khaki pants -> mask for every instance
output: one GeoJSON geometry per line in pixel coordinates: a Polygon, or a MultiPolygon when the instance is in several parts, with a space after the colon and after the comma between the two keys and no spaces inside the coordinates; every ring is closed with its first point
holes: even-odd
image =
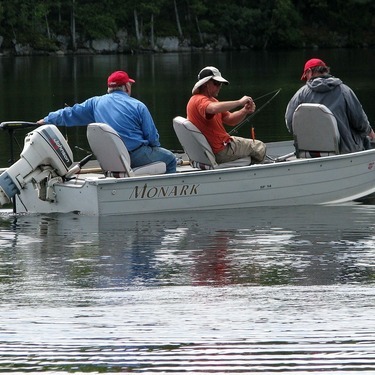
{"type": "Polygon", "coordinates": [[[266,153],[266,147],[264,143],[258,140],[254,140],[240,137],[234,137],[233,135],[231,142],[221,151],[214,156],[218,164],[233,161],[243,157],[249,156],[252,158],[252,162],[258,163],[263,161],[265,157],[266,153]]]}

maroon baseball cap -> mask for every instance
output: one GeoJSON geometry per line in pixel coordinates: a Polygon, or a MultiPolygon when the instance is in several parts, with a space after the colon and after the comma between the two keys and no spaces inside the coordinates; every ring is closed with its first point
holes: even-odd
{"type": "Polygon", "coordinates": [[[115,87],[122,86],[129,82],[132,83],[136,82],[135,81],[129,77],[127,73],[123,71],[115,71],[109,76],[107,81],[108,87],[115,87]]]}
{"type": "Polygon", "coordinates": [[[305,64],[302,77],[301,76],[301,80],[306,80],[306,73],[309,69],[320,66],[327,67],[327,66],[322,60],[315,58],[311,58],[313,59],[308,60],[305,64]]]}

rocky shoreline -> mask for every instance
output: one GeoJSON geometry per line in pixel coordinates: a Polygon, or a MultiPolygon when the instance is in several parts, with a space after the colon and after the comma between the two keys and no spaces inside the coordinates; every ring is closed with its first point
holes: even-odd
{"type": "MultiPolygon", "coordinates": [[[[233,50],[224,36],[204,35],[204,43],[198,46],[193,44],[190,39],[181,39],[176,36],[160,37],[155,38],[154,46],[134,45],[134,42],[129,42],[127,31],[119,30],[114,38],[105,38],[89,40],[82,40],[77,38],[76,42],[77,48],[72,50],[72,42],[70,36],[61,35],[55,37],[53,43],[51,42],[48,47],[43,48],[17,42],[14,38],[11,42],[4,41],[4,37],[0,35],[0,56],[20,56],[43,55],[58,55],[56,56],[75,55],[106,54],[127,54],[189,52],[200,51],[224,51],[233,50]]],[[[345,39],[330,46],[325,46],[325,48],[346,48],[345,39]]],[[[316,49],[320,48],[318,44],[302,46],[303,48],[316,49]]],[[[235,50],[247,50],[252,48],[247,46],[240,46],[235,50]]],[[[364,43],[359,48],[370,48],[372,47],[364,43]]]]}
{"type": "Polygon", "coordinates": [[[123,54],[146,53],[190,52],[197,50],[214,50],[218,51],[230,49],[224,37],[213,40],[202,47],[193,46],[188,39],[181,40],[177,37],[172,36],[168,37],[160,37],[156,38],[154,47],[144,47],[140,46],[135,48],[130,46],[127,36],[125,32],[118,32],[115,39],[106,38],[80,42],[76,50],[72,50],[70,37],[64,36],[56,36],[57,47],[52,50],[47,50],[37,49],[29,44],[22,44],[12,39],[12,47],[3,47],[4,38],[0,36],[0,55],[5,56],[51,55],[89,54],[123,54]]]}

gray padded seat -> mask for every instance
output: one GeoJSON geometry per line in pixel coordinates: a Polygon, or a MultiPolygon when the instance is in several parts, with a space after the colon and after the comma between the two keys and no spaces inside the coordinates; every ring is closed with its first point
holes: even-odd
{"type": "Polygon", "coordinates": [[[173,126],[176,134],[183,148],[189,159],[192,166],[201,169],[216,169],[233,167],[246,166],[251,164],[251,156],[220,164],[216,162],[214,154],[210,145],[205,137],[195,125],[185,118],[181,116],[178,116],[173,119],[173,126]]]}
{"type": "Polygon", "coordinates": [[[166,171],[166,164],[163,162],[157,162],[149,164],[132,169],[131,166],[130,156],[124,143],[117,132],[113,128],[106,124],[102,123],[90,123],[87,128],[87,136],[90,147],[106,176],[119,177],[128,177],[142,175],[164,174],[166,171]]]}
{"type": "Polygon", "coordinates": [[[298,106],[294,113],[292,123],[292,127],[297,158],[307,158],[333,155],[340,154],[339,149],[340,137],[336,119],[330,110],[325,105],[313,103],[303,103],[298,106]]]}

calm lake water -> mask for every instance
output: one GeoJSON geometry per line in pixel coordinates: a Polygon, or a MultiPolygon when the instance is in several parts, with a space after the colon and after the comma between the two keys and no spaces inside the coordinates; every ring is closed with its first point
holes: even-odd
{"type": "MultiPolygon", "coordinates": [[[[49,112],[74,103],[83,101],[88,97],[105,93],[107,76],[113,71],[120,69],[126,70],[136,80],[131,94],[147,104],[159,129],[162,145],[173,150],[182,149],[172,128],[172,117],[186,114],[186,105],[191,95],[191,90],[197,79],[198,71],[208,65],[214,65],[220,69],[224,77],[230,81],[230,85],[222,88],[219,98],[225,100],[237,99],[246,94],[250,95],[255,99],[258,109],[270,99],[273,95],[263,96],[281,88],[281,92],[240,130],[238,135],[249,137],[251,133],[250,124],[254,126],[256,137],[264,141],[284,140],[291,138],[285,127],[284,114],[288,101],[302,83],[300,79],[305,61],[312,57],[320,57],[330,65],[333,73],[353,88],[360,99],[372,124],[375,122],[375,107],[373,103],[375,50],[339,50],[297,51],[260,51],[250,52],[175,54],[89,56],[0,58],[0,121],[10,121],[14,120],[35,121],[43,117],[49,112]]],[[[61,128],[75,154],[77,161],[87,155],[75,146],[88,149],[84,128],[61,128]]],[[[9,157],[9,140],[6,134],[0,135],[0,166],[6,165],[9,157]]],[[[25,131],[20,133],[19,142],[21,147],[15,147],[16,154],[21,153],[25,131]]]]}
{"type": "MultiPolygon", "coordinates": [[[[186,373],[345,374],[374,374],[375,367],[375,200],[339,206],[233,210],[165,215],[96,218],[76,215],[22,215],[15,218],[5,210],[0,211],[0,372],[27,373],[186,373]]],[[[177,54],[130,56],[35,57],[0,60],[1,80],[1,120],[37,120],[49,111],[104,92],[106,76],[113,70],[126,69],[136,80],[133,94],[148,104],[158,126],[163,144],[172,149],[180,148],[171,127],[173,116],[185,113],[185,106],[199,70],[206,65],[216,65],[232,84],[222,90],[221,99],[239,98],[245,93],[257,98],[280,87],[281,93],[252,120],[258,138],[268,141],[288,138],[283,119],[286,103],[299,86],[302,67],[306,59],[317,56],[327,61],[335,73],[356,91],[371,121],[375,120],[375,108],[372,104],[374,50],[320,51],[177,54]]],[[[63,129],[78,159],[86,154],[73,146],[86,147],[85,128],[63,129]]],[[[5,165],[9,157],[9,141],[6,133],[0,133],[1,163],[5,165]]],[[[249,127],[243,127],[243,135],[249,134],[249,127]]]]}
{"type": "Polygon", "coordinates": [[[257,210],[240,210],[140,217],[105,217],[100,219],[75,215],[22,216],[13,221],[4,215],[0,222],[0,371],[120,372],[171,373],[285,373],[302,374],[373,373],[375,369],[375,205],[352,205],[345,206],[280,208],[257,210]]]}

